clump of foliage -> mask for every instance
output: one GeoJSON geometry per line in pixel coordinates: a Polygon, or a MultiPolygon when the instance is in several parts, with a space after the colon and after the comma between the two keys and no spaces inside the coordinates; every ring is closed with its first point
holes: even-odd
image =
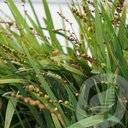
{"type": "MultiPolygon", "coordinates": [[[[81,87],[85,80],[96,74],[106,74],[111,73],[119,75],[128,80],[127,66],[128,34],[126,20],[126,14],[127,4],[122,0],[113,0],[115,1],[107,0],[99,1],[95,0],[91,1],[82,0],[82,4],[76,4],[74,0],[69,7],[79,26],[79,38],[73,29],[73,25],[60,11],[58,13],[63,23],[63,28],[54,29],[54,25],[48,5],[46,0],[42,0],[42,5],[44,9],[47,17],[43,19],[47,27],[42,28],[39,20],[33,7],[31,0],[28,0],[35,16],[36,21],[33,20],[25,10],[25,17],[20,13],[13,0],[7,0],[5,1],[13,15],[14,21],[8,18],[8,22],[1,18],[0,23],[0,97],[0,121],[1,127],[8,128],[10,127],[15,128],[19,127],[26,128],[36,127],[47,128],[63,128],[70,127],[68,128],[83,127],[98,127],[98,124],[103,122],[102,117],[107,115],[102,107],[97,113],[93,114],[89,112],[81,116],[86,117],[83,121],[83,126],[80,125],[76,116],[77,110],[78,97],[81,92],[81,87]],[[61,41],[57,39],[56,34],[65,38],[65,49],[61,45],[61,41]],[[67,23],[71,26],[70,30],[65,27],[65,23],[67,23]],[[45,36],[44,31],[49,32],[49,36],[45,36]],[[93,115],[97,115],[96,119],[92,120],[93,115]],[[28,25],[26,18],[32,24],[28,25]]],[[[110,88],[108,81],[103,81],[91,90],[89,94],[90,98],[96,94],[104,91],[110,88]]],[[[126,109],[125,114],[121,121],[111,128],[128,126],[127,118],[128,118],[126,109]]],[[[114,87],[114,92],[116,93],[115,100],[120,99],[118,87],[117,85],[110,85],[114,87]]],[[[122,89],[124,93],[127,88],[125,85],[122,85],[122,89]]],[[[22,0],[23,7],[27,1],[22,0]]],[[[110,109],[114,112],[116,105],[110,109]]],[[[128,98],[124,97],[126,103],[128,98]]],[[[121,98],[120,104],[124,102],[121,98]]],[[[115,118],[111,121],[117,121],[115,118]]],[[[87,109],[91,110],[91,107],[87,109]]]]}

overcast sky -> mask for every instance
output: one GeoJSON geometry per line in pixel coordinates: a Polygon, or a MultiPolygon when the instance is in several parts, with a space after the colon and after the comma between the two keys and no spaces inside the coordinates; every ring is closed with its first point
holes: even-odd
{"type": "MultiPolygon", "coordinates": [[[[66,3],[66,1],[69,2],[73,1],[71,0],[47,0],[47,2],[52,3],[66,3]]],[[[30,0],[33,2],[37,2],[38,3],[43,1],[41,0],[30,0]]],[[[20,2],[20,0],[13,0],[16,2],[20,2]]],[[[82,0],[77,0],[80,1],[82,0]]],[[[26,0],[26,1],[27,1],[28,0],[26,0]]]]}

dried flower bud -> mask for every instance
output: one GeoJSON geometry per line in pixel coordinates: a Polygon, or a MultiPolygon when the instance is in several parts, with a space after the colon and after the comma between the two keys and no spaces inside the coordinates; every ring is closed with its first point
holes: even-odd
{"type": "Polygon", "coordinates": [[[37,105],[37,102],[35,100],[31,99],[29,100],[29,104],[33,106],[37,105]]]}
{"type": "Polygon", "coordinates": [[[23,100],[26,104],[27,103],[32,99],[28,97],[27,98],[23,98],[23,100]]]}
{"type": "Polygon", "coordinates": [[[59,52],[58,50],[54,50],[52,53],[52,56],[56,56],[60,53],[59,52]]]}
{"type": "Polygon", "coordinates": [[[40,103],[39,105],[38,103],[38,107],[41,109],[44,109],[46,107],[44,105],[40,103]]]}

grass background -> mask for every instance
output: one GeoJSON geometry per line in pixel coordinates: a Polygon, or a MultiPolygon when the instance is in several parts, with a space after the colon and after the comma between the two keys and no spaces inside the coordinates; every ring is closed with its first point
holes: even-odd
{"type": "MultiPolygon", "coordinates": [[[[13,15],[14,20],[9,19],[7,20],[1,19],[0,22],[0,86],[0,119],[1,127],[8,128],[16,128],[20,127],[24,128],[39,127],[44,128],[63,128],[67,127],[72,128],[79,127],[83,128],[78,121],[76,116],[78,96],[79,96],[81,87],[85,80],[96,74],[108,74],[110,73],[121,76],[127,81],[128,76],[127,71],[127,60],[128,34],[126,21],[127,5],[124,1],[116,0],[112,1],[103,1],[105,2],[95,0],[93,1],[83,1],[81,5],[77,5],[72,1],[72,5],[68,5],[79,26],[79,37],[77,37],[72,25],[72,22],[67,19],[63,14],[63,10],[57,13],[62,20],[63,25],[62,29],[54,29],[54,23],[51,16],[53,12],[50,12],[49,7],[46,0],[42,0],[42,7],[44,7],[46,18],[43,19],[47,27],[42,28],[39,20],[34,9],[34,4],[29,0],[28,1],[33,11],[33,13],[36,19],[36,23],[25,10],[25,18],[19,11],[13,0],[6,0],[6,3],[13,15]],[[61,41],[56,37],[57,35],[65,38],[65,45],[66,53],[61,45],[61,41]],[[70,25],[71,29],[69,31],[65,26],[65,22],[70,25]],[[26,22],[26,17],[31,24],[31,28],[26,22]],[[48,32],[50,36],[45,36],[44,31],[48,32]],[[87,54],[90,49],[91,55],[87,54]],[[71,43],[73,47],[69,47],[71,43]]],[[[90,112],[92,106],[89,106],[89,109],[81,107],[88,112],[81,116],[86,118],[82,120],[84,127],[98,127],[98,124],[103,122],[103,119],[110,114],[111,117],[115,111],[117,101],[111,109],[111,111],[105,112],[103,107],[97,114],[90,112]]],[[[119,96],[119,89],[116,83],[110,86],[109,81],[103,81],[92,89],[89,95],[90,98],[96,94],[108,90],[112,87],[114,88],[115,96],[116,101],[120,100],[121,107],[125,106],[122,98],[124,98],[126,103],[128,101],[124,95],[119,96]]],[[[127,110],[121,121],[116,126],[112,126],[112,128],[117,127],[115,128],[127,127],[127,110]]],[[[121,85],[124,94],[127,87],[126,85],[121,85]]],[[[111,121],[117,122],[118,120],[113,117],[111,121]]],[[[26,1],[22,0],[23,5],[24,7],[26,1]]],[[[109,97],[106,92],[106,97],[109,97]]],[[[102,124],[100,124],[101,128],[102,124]]]]}

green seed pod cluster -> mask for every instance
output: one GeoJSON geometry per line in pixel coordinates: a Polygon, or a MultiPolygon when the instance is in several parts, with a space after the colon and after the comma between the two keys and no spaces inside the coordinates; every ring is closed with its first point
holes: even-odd
{"type": "Polygon", "coordinates": [[[101,63],[101,67],[104,68],[106,67],[106,64],[105,63],[101,63]]]}
{"type": "Polygon", "coordinates": [[[34,93],[38,96],[45,98],[47,100],[51,99],[50,98],[46,93],[45,95],[42,91],[41,92],[39,88],[34,86],[35,85],[28,85],[27,87],[26,85],[26,90],[30,91],[34,93]]]}
{"type": "Polygon", "coordinates": [[[0,57],[1,60],[11,61],[16,62],[23,64],[24,62],[24,60],[22,59],[19,60],[15,58],[10,58],[0,57]]]}
{"type": "Polygon", "coordinates": [[[39,88],[34,86],[35,85],[28,85],[27,87],[26,85],[26,90],[36,93],[38,96],[42,96],[43,94],[42,90],[41,92],[39,88]]]}
{"type": "Polygon", "coordinates": [[[15,55],[15,57],[18,55],[24,57],[26,57],[26,54],[22,53],[19,52],[15,50],[10,48],[11,47],[5,46],[7,45],[0,44],[0,48],[6,52],[7,52],[11,54],[15,55]]]}
{"type": "Polygon", "coordinates": [[[108,82],[104,81],[101,81],[101,84],[108,85],[108,82]]]}
{"type": "Polygon", "coordinates": [[[57,103],[65,105],[72,107],[72,105],[69,101],[65,100],[66,101],[60,100],[49,100],[49,104],[50,103],[54,104],[57,103]]]}
{"type": "Polygon", "coordinates": [[[47,101],[48,100],[51,98],[49,96],[45,94],[44,97],[47,101]]]}
{"type": "Polygon", "coordinates": [[[83,13],[78,10],[78,9],[74,7],[70,8],[72,9],[72,11],[74,14],[85,22],[91,20],[87,17],[87,13],[83,13]]]}

